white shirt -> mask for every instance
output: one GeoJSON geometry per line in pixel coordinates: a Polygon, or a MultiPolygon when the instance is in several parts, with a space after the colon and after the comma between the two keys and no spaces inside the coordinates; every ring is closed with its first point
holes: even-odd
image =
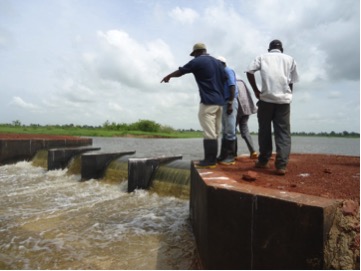
{"type": "Polygon", "coordinates": [[[278,49],[274,49],[269,52],[265,54],[259,56],[255,58],[249,66],[247,72],[251,73],[255,73],[256,71],[260,71],[262,81],[262,85],[260,97],[260,100],[267,102],[280,104],[291,103],[292,99],[292,92],[288,84],[292,84],[298,81],[298,75],[295,60],[291,56],[284,54],[278,49]]]}

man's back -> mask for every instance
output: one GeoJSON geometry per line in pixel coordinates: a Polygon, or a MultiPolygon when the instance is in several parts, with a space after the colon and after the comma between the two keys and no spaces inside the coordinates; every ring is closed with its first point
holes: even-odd
{"type": "Polygon", "coordinates": [[[224,69],[221,63],[210,55],[204,54],[206,55],[201,55],[195,58],[182,67],[179,68],[182,73],[193,73],[195,77],[196,81],[198,85],[201,99],[201,103],[208,104],[224,105],[223,87],[223,83],[226,77],[225,74],[224,69]]]}
{"type": "Polygon", "coordinates": [[[292,99],[292,91],[289,85],[294,82],[298,81],[298,77],[296,69],[296,62],[291,56],[281,53],[281,51],[277,49],[273,49],[268,53],[259,56],[250,64],[249,69],[255,71],[260,71],[262,82],[262,87],[261,92],[260,99],[267,102],[278,103],[290,103],[292,99]]]}

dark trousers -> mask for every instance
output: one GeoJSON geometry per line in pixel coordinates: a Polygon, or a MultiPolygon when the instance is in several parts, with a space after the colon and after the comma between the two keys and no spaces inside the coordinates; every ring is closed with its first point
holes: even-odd
{"type": "Polygon", "coordinates": [[[249,132],[248,124],[249,116],[250,115],[243,115],[238,118],[238,123],[241,136],[244,140],[245,141],[247,146],[250,153],[251,155],[254,151],[255,152],[253,144],[253,141],[249,132]]]}
{"type": "Polygon", "coordinates": [[[258,110],[257,114],[259,127],[258,135],[259,149],[260,154],[258,159],[260,163],[267,163],[272,155],[272,124],[273,124],[275,144],[276,146],[276,155],[275,166],[279,169],[286,168],[288,161],[291,148],[290,118],[290,104],[277,104],[260,101],[256,104],[258,105],[258,110]]]}

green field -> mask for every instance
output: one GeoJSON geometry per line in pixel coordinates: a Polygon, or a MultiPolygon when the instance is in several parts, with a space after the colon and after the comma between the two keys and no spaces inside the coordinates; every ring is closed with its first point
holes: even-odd
{"type": "Polygon", "coordinates": [[[102,127],[92,127],[64,126],[20,126],[6,125],[0,124],[0,133],[7,133],[30,134],[62,135],[78,136],[91,137],[124,137],[128,136],[133,137],[174,138],[198,138],[202,137],[202,132],[198,131],[180,131],[176,130],[170,131],[161,131],[163,130],[152,132],[153,131],[130,130],[114,130],[102,127]]]}
{"type": "MultiPolygon", "coordinates": [[[[93,127],[95,126],[82,125],[84,126],[70,124],[68,125],[38,125],[40,124],[22,125],[19,121],[15,121],[11,124],[0,124],[0,133],[36,134],[59,135],[93,137],[135,137],[168,138],[199,138],[203,137],[202,131],[191,130],[177,130],[169,126],[165,126],[149,120],[140,120],[132,124],[119,123],[110,123],[107,121],[101,126],[93,127]]],[[[349,132],[345,131],[337,133],[332,131],[333,132],[323,132],[319,133],[307,132],[293,132],[291,136],[309,136],[332,137],[338,137],[359,138],[360,134],[357,132],[349,132]]],[[[251,132],[252,135],[257,133],[251,132]]]]}

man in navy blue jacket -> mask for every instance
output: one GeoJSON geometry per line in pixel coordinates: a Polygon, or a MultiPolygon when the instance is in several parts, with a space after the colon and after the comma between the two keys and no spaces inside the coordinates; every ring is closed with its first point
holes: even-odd
{"type": "Polygon", "coordinates": [[[193,46],[191,54],[194,58],[186,64],[163,78],[161,82],[168,83],[172,77],[182,77],[184,74],[193,73],[198,86],[200,97],[200,103],[198,116],[200,124],[203,130],[203,135],[204,159],[195,164],[199,167],[203,167],[210,168],[215,167],[217,162],[218,142],[218,138],[221,131],[222,108],[225,103],[224,92],[223,86],[226,79],[224,68],[220,61],[209,55],[207,52],[206,46],[202,43],[198,43],[193,46]]]}

